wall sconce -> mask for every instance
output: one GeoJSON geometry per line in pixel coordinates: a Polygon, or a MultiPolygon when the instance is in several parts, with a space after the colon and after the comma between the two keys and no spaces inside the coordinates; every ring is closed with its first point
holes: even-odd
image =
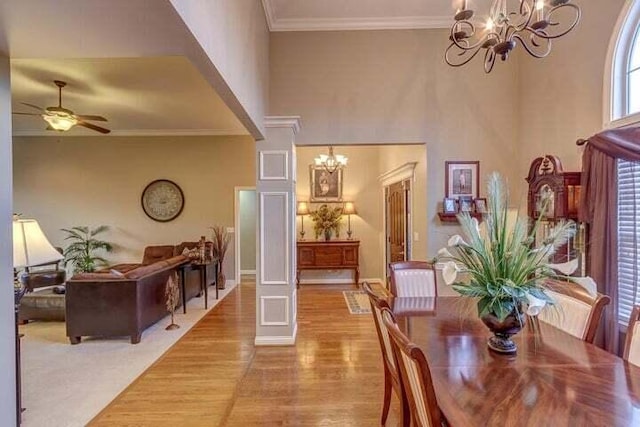
{"type": "Polygon", "coordinates": [[[357,215],[357,211],[354,203],[352,202],[345,202],[344,204],[343,211],[343,215],[347,215],[348,219],[348,231],[347,229],[348,240],[351,240],[352,238],[351,222],[350,219],[351,215],[357,215]]]}
{"type": "Polygon", "coordinates": [[[304,228],[304,216],[309,214],[309,209],[308,202],[304,201],[301,201],[297,203],[297,207],[296,214],[301,217],[301,223],[300,240],[304,240],[305,233],[304,228]]]}

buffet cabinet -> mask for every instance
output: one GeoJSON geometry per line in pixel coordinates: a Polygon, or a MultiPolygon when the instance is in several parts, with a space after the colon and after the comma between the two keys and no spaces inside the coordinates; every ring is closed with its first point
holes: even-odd
{"type": "Polygon", "coordinates": [[[297,270],[296,283],[299,288],[300,281],[300,273],[304,270],[353,270],[354,274],[354,280],[357,286],[359,279],[359,248],[360,242],[357,240],[332,240],[328,241],[297,241],[297,270]]]}

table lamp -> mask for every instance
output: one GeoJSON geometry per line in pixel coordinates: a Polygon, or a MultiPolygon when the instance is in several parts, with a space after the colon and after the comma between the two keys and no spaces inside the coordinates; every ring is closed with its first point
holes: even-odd
{"type": "Polygon", "coordinates": [[[352,238],[351,222],[350,219],[351,215],[357,215],[357,211],[353,202],[345,202],[343,209],[343,215],[347,215],[348,219],[348,231],[347,229],[348,240],[351,240],[352,238]]]}
{"type": "Polygon", "coordinates": [[[308,202],[304,201],[301,201],[297,203],[297,210],[296,212],[297,216],[301,216],[301,223],[300,240],[304,240],[305,231],[304,230],[304,216],[309,214],[309,209],[308,202]]]}

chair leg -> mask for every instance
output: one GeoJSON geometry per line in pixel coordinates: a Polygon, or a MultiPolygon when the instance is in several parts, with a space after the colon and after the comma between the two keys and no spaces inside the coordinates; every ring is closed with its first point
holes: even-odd
{"type": "Polygon", "coordinates": [[[406,427],[410,427],[411,425],[412,416],[406,396],[402,395],[399,400],[400,400],[400,404],[401,408],[400,413],[400,421],[399,425],[406,427]]]}
{"type": "Polygon", "coordinates": [[[381,426],[385,426],[388,416],[390,407],[392,390],[392,385],[390,375],[385,368],[385,375],[384,396],[383,405],[381,419],[381,426]]]}

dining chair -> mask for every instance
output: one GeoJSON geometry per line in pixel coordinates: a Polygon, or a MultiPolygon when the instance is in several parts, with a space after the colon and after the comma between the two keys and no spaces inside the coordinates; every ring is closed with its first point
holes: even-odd
{"type": "Polygon", "coordinates": [[[623,359],[637,366],[640,366],[640,305],[635,305],[629,320],[623,356],[623,359]]]}
{"type": "Polygon", "coordinates": [[[390,264],[391,276],[391,293],[397,297],[433,297],[437,296],[437,284],[434,264],[423,261],[405,261],[390,264]]]}
{"type": "Polygon", "coordinates": [[[409,427],[410,423],[410,416],[408,403],[402,387],[400,375],[395,362],[388,332],[382,321],[381,314],[383,309],[389,308],[387,301],[377,296],[373,291],[369,284],[365,282],[362,286],[369,298],[383,359],[384,377],[385,381],[384,388],[383,408],[381,418],[381,425],[385,425],[389,413],[392,391],[395,393],[400,403],[400,425],[404,427],[409,427]]]}
{"type": "Polygon", "coordinates": [[[610,301],[610,297],[596,292],[595,295],[576,283],[549,279],[545,283],[547,288],[546,292],[554,301],[554,305],[543,310],[538,317],[539,320],[553,326],[589,343],[593,343],[595,336],[604,308],[610,301]]]}
{"type": "Polygon", "coordinates": [[[384,308],[381,314],[383,323],[387,328],[390,338],[396,364],[400,372],[403,388],[408,400],[413,426],[418,427],[438,427],[446,425],[446,420],[439,408],[428,364],[423,352],[401,332],[392,313],[388,308],[384,308]]]}

